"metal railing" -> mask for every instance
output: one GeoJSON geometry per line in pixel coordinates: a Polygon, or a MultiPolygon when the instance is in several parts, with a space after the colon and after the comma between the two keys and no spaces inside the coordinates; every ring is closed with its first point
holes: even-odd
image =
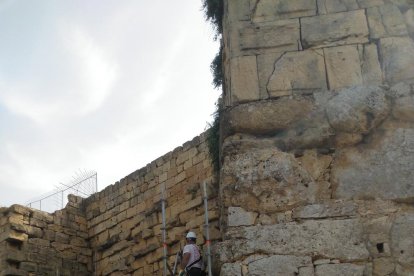
{"type": "Polygon", "coordinates": [[[68,201],[68,195],[71,194],[78,196],[84,197],[88,197],[94,193],[96,193],[98,189],[97,178],[97,172],[93,171],[86,171],[75,174],[77,175],[67,182],[69,183],[60,183],[58,187],[54,190],[46,194],[44,194],[26,203],[26,206],[48,212],[52,213],[57,210],[62,209],[65,207],[68,201]]]}

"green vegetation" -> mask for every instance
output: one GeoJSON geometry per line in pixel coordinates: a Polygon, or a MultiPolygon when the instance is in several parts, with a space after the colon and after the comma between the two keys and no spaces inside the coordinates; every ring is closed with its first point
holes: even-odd
{"type": "Polygon", "coordinates": [[[216,89],[220,89],[222,87],[223,83],[223,77],[224,79],[223,70],[222,59],[223,47],[221,46],[218,53],[217,53],[210,66],[211,71],[213,75],[213,84],[216,89]]]}
{"type": "Polygon", "coordinates": [[[222,109],[222,101],[220,96],[216,104],[216,110],[214,114],[214,119],[212,123],[213,124],[209,124],[209,128],[207,131],[207,145],[208,143],[210,157],[212,161],[213,165],[215,171],[218,172],[220,168],[220,117],[222,109]]]}
{"type": "Polygon", "coordinates": [[[222,34],[223,28],[222,22],[223,18],[224,10],[224,5],[223,0],[203,0],[203,8],[205,12],[206,18],[206,19],[212,23],[216,32],[216,36],[215,39],[216,39],[222,34]]]}
{"type": "MultiPolygon", "coordinates": [[[[224,11],[224,7],[223,0],[203,0],[203,8],[206,16],[206,20],[211,22],[215,31],[215,40],[220,39],[221,43],[221,37],[223,29],[223,25],[222,23],[224,11]]],[[[210,66],[213,76],[213,84],[216,89],[222,87],[223,81],[223,73],[222,56],[223,48],[221,44],[218,54],[217,53],[210,66]]]]}
{"type": "MultiPolygon", "coordinates": [[[[213,86],[217,89],[222,88],[223,82],[223,64],[222,60],[223,48],[221,38],[223,30],[223,23],[222,25],[224,10],[224,5],[223,0],[203,0],[203,7],[207,21],[211,22],[215,31],[215,40],[220,39],[220,43],[221,45],[218,53],[217,53],[210,66],[213,76],[213,86]]],[[[222,109],[222,101],[220,96],[216,104],[216,110],[214,114],[214,119],[212,124],[210,124],[207,133],[207,139],[210,156],[212,160],[215,171],[219,172],[220,164],[220,117],[222,109]]]]}

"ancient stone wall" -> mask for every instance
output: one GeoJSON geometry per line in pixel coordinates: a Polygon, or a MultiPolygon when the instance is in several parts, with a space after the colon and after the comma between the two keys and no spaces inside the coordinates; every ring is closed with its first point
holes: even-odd
{"type": "Polygon", "coordinates": [[[163,265],[162,221],[161,206],[161,185],[165,186],[166,214],[166,222],[168,262],[172,269],[176,254],[183,246],[185,234],[190,230],[195,231],[198,236],[197,242],[202,249],[205,242],[203,198],[201,184],[206,181],[207,187],[210,227],[210,239],[213,243],[222,238],[219,230],[218,185],[217,178],[210,159],[206,142],[206,135],[202,134],[123,179],[86,199],[70,196],[68,205],[64,209],[51,214],[17,205],[0,209],[0,275],[77,275],[162,275],[163,265]]]}
{"type": "Polygon", "coordinates": [[[54,275],[70,276],[73,275],[92,275],[92,251],[89,247],[86,218],[81,208],[81,198],[70,196],[68,205],[63,210],[50,214],[25,207],[17,205],[0,209],[0,275],[54,275]]]}
{"type": "Polygon", "coordinates": [[[414,275],[414,70],[414,1],[405,0],[226,0],[225,5],[224,39],[225,88],[222,124],[222,164],[220,180],[220,200],[223,204],[222,229],[226,240],[215,248],[216,269],[225,275],[414,275]]]}
{"type": "Polygon", "coordinates": [[[204,245],[204,211],[201,184],[205,181],[208,187],[210,228],[211,240],[216,240],[222,238],[218,229],[218,222],[219,212],[217,198],[218,191],[216,179],[210,159],[206,142],[206,136],[203,134],[126,177],[119,182],[92,196],[85,201],[90,243],[94,256],[96,275],[162,275],[163,265],[162,223],[161,204],[161,184],[166,186],[166,220],[167,242],[169,258],[168,262],[172,269],[175,259],[175,255],[184,244],[184,236],[187,231],[192,230],[198,234],[197,244],[204,245]]]}

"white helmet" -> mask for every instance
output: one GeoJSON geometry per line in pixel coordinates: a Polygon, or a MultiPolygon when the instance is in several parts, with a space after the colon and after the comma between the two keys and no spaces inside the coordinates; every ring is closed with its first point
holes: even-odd
{"type": "Polygon", "coordinates": [[[195,233],[190,231],[190,232],[187,233],[186,237],[187,239],[191,238],[196,239],[196,234],[195,233]]]}

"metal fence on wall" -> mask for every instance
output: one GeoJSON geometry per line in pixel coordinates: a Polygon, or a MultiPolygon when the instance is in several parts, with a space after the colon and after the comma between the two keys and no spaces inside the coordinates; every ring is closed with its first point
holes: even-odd
{"type": "Polygon", "coordinates": [[[40,196],[36,198],[29,201],[26,206],[44,211],[51,213],[57,210],[62,209],[65,207],[68,201],[68,195],[71,194],[83,197],[85,198],[97,192],[98,189],[97,184],[97,172],[93,171],[84,171],[76,174],[71,180],[66,183],[61,183],[51,192],[40,196]]]}

